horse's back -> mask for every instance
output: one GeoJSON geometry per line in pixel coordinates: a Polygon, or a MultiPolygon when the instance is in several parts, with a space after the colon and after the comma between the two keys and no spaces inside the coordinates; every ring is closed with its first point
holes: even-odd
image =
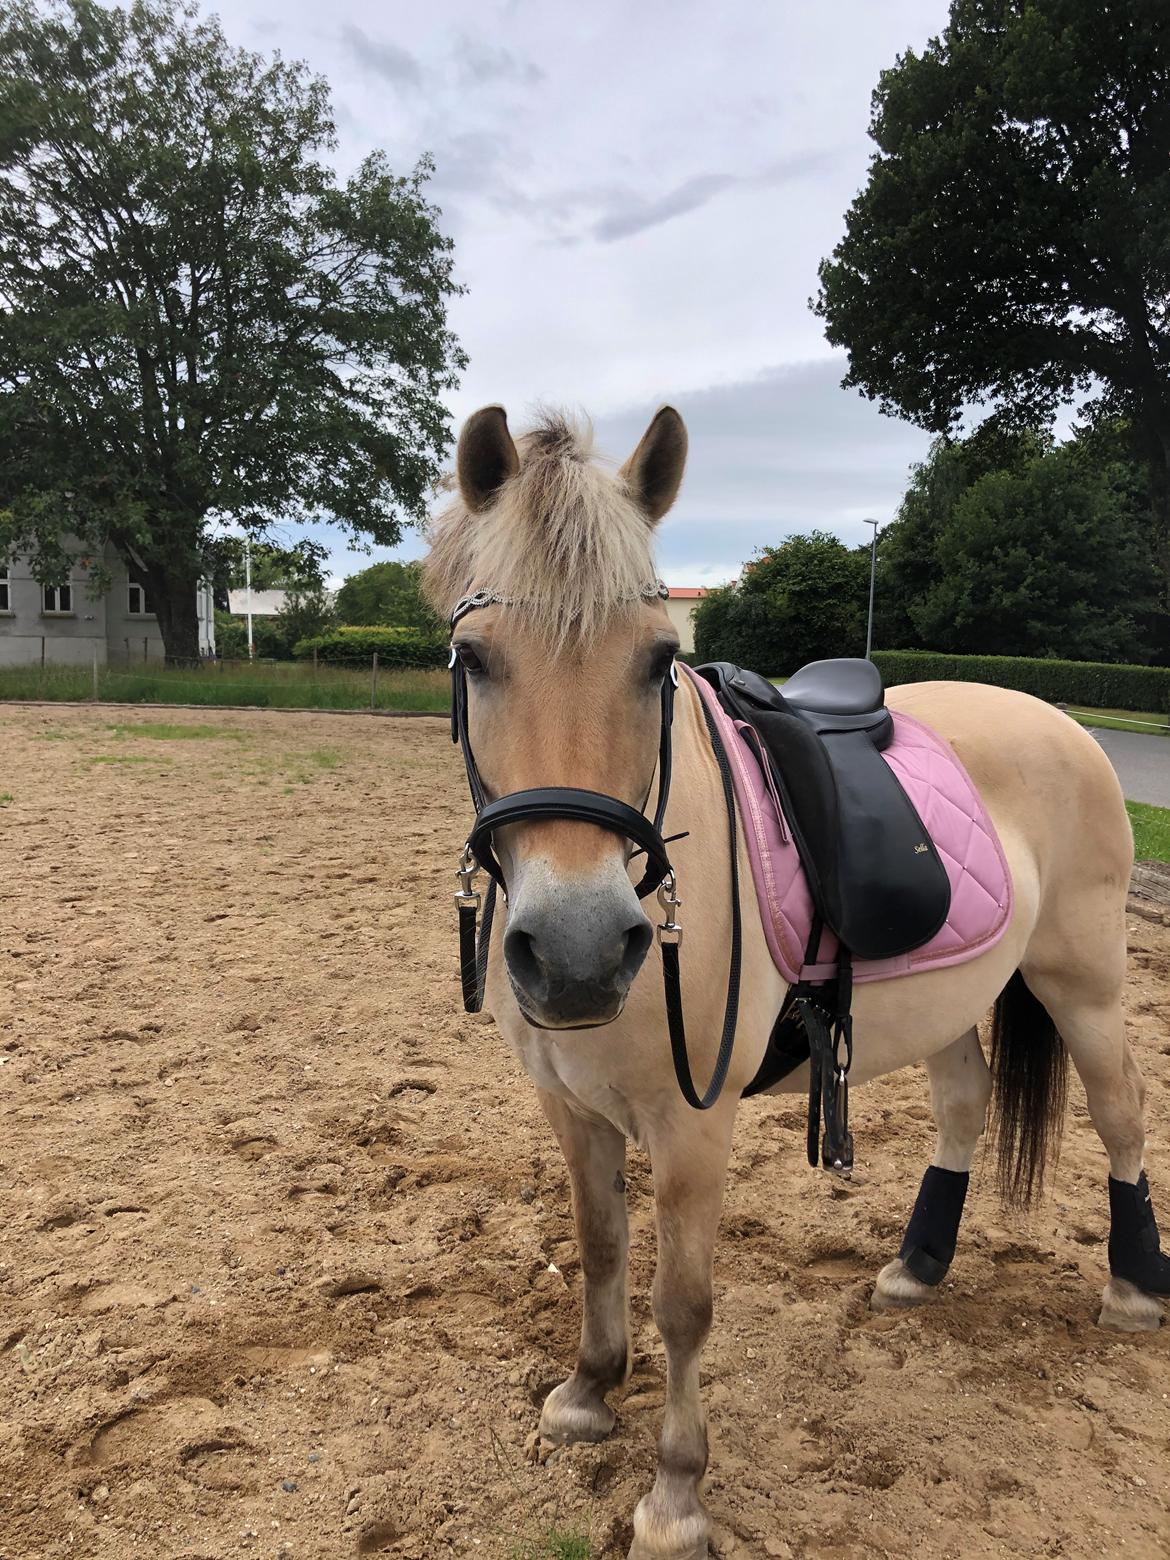
{"type": "Polygon", "coordinates": [[[1105,874],[1127,882],[1132,858],[1132,835],[1119,780],[1107,756],[1089,731],[1060,710],[1028,694],[979,683],[937,681],[902,685],[886,689],[887,705],[921,720],[949,743],[971,776],[1002,836],[1025,840],[1038,853],[1045,876],[1065,865],[1071,852],[1079,856],[1082,873],[1088,857],[1097,857],[1105,874]]]}

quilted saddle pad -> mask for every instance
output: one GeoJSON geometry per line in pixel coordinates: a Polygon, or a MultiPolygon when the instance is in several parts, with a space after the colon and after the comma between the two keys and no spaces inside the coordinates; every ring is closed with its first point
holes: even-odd
{"type": "MultiPolygon", "coordinates": [[[[854,982],[879,980],[962,963],[996,945],[1010,921],[1013,899],[1010,873],[996,830],[968,774],[949,745],[921,721],[894,710],[894,738],[881,755],[901,783],[945,864],[951,888],[951,906],[942,928],[927,944],[891,959],[854,962],[854,982]]],[[[763,926],[774,963],[788,982],[829,980],[836,972],[837,940],[825,930],[812,963],[806,960],[815,907],[780,800],[764,774],[744,722],[734,721],[721,708],[711,686],[683,667],[717,725],[727,751],[763,926]]]]}

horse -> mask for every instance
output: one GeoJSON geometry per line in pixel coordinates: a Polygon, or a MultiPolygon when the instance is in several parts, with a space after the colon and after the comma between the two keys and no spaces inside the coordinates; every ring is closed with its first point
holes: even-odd
{"type": "MultiPolygon", "coordinates": [[[[486,1008],[530,1078],[567,1163],[583,1279],[583,1317],[575,1367],[544,1401],[534,1451],[606,1437],[616,1422],[607,1397],[631,1371],[624,1166],[627,1141],[648,1152],[653,1172],[657,1250],[652,1312],[666,1351],[667,1389],[653,1485],[636,1506],[630,1560],[698,1560],[708,1554],[709,1520],[699,1493],[709,1458],[698,1362],[713,1319],[713,1253],[739,1096],[755,1074],[787,990],[765,943],[741,827],[736,838],[742,970],[734,1047],[720,1098],[700,1112],[682,1098],[672,1066],[659,967],[664,957],[637,894],[631,837],[585,814],[517,819],[491,835],[507,907],[486,959],[486,1008]]],[[[1143,1165],[1143,1083],[1124,1034],[1125,908],[1134,846],[1119,783],[1098,744],[1069,716],[1025,694],[982,685],[933,682],[888,689],[888,705],[924,721],[960,756],[996,827],[1014,886],[1010,923],[999,941],[967,962],[857,987],[853,1006],[854,1084],[924,1061],[938,1138],[928,1174],[964,1186],[994,1097],[1000,1168],[1009,1201],[1029,1202],[1058,1143],[1069,1057],[1083,1082],[1091,1118],[1108,1154],[1111,1237],[1100,1324],[1135,1330],[1159,1325],[1170,1263],[1161,1253],[1143,1165]],[[977,1027],[995,1009],[991,1067],[977,1027]]],[[[484,801],[542,787],[573,787],[642,813],[661,765],[666,681],[680,643],[660,598],[652,556],[653,531],[679,493],[688,445],[682,417],[664,406],[618,471],[593,456],[588,429],[551,412],[515,440],[498,405],[473,414],[458,438],[454,497],[433,523],[423,579],[435,611],[453,620],[452,655],[466,686],[466,725],[484,801]]],[[[734,920],[724,788],[696,690],[684,676],[673,699],[671,788],[664,826],[687,931],[679,962],[692,1063],[703,1078],[715,1067],[734,920]]],[[[931,1272],[897,1255],[876,1275],[873,1306],[916,1306],[932,1296],[947,1252],[931,1272]]],[[[776,1093],[807,1090],[808,1064],[779,1083],[776,1093]]]]}

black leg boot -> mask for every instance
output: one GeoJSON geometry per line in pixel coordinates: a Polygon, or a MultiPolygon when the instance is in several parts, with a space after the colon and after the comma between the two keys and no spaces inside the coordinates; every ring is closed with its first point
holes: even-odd
{"type": "Polygon", "coordinates": [[[1170,1258],[1161,1252],[1158,1227],[1152,1207],[1146,1174],[1143,1170],[1136,1185],[1109,1178],[1109,1196],[1111,1220],[1108,1253],[1110,1271],[1114,1278],[1124,1279],[1150,1296],[1170,1296],[1170,1258]]]}
{"type": "Polygon", "coordinates": [[[935,1287],[945,1277],[955,1253],[959,1228],[969,1182],[969,1173],[951,1171],[932,1166],[925,1173],[899,1254],[908,1271],[922,1283],[935,1287]]]}

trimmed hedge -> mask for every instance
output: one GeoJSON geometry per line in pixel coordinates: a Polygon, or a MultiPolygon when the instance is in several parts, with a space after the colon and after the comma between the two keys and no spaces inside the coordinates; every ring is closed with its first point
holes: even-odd
{"type": "Polygon", "coordinates": [[[1170,712],[1170,668],[1018,657],[950,655],[926,651],[875,651],[872,657],[887,685],[935,680],[980,682],[1025,692],[1050,702],[1091,707],[1170,712]]]}
{"type": "Polygon", "coordinates": [[[312,659],[315,650],[318,660],[332,662],[370,662],[376,652],[381,667],[411,667],[438,668],[446,666],[449,654],[448,643],[411,628],[374,626],[370,627],[344,627],[299,641],[292,652],[297,659],[312,659]]]}

